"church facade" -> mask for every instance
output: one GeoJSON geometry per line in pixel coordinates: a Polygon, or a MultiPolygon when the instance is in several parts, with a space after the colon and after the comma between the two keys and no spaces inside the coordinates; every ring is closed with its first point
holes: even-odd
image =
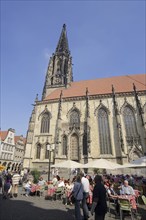
{"type": "Polygon", "coordinates": [[[30,119],[28,127],[25,153],[23,167],[31,169],[48,170],[48,162],[55,163],[70,159],[82,163],[86,163],[98,158],[105,158],[111,161],[123,164],[139,157],[143,156],[146,151],[146,74],[138,74],[123,76],[119,76],[108,78],[101,78],[93,80],[85,80],[77,82],[73,82],[72,59],[69,49],[66,30],[66,26],[63,25],[61,35],[55,52],[50,59],[47,71],[41,101],[36,98],[30,119]],[[52,146],[52,151],[48,150],[52,146]]]}

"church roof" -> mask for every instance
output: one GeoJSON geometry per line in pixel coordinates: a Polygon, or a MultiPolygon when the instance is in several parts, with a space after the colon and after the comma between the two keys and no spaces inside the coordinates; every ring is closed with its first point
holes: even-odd
{"type": "Polygon", "coordinates": [[[135,84],[137,92],[138,91],[146,91],[146,74],[134,74],[132,75],[116,76],[108,78],[100,78],[92,80],[85,80],[76,82],[72,82],[70,87],[66,88],[59,88],[54,91],[45,98],[44,100],[52,100],[57,99],[60,97],[61,89],[63,94],[62,97],[63,98],[75,97],[84,96],[86,95],[86,88],[88,88],[88,91],[90,96],[94,95],[98,95],[111,94],[112,92],[112,84],[116,93],[131,92],[133,92],[133,83],[135,84]]]}

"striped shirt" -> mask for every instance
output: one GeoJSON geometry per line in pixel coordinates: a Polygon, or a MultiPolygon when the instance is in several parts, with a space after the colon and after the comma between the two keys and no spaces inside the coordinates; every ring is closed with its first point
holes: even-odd
{"type": "Polygon", "coordinates": [[[15,185],[19,184],[20,176],[20,175],[16,173],[16,174],[13,175],[12,180],[12,184],[15,185]]]}

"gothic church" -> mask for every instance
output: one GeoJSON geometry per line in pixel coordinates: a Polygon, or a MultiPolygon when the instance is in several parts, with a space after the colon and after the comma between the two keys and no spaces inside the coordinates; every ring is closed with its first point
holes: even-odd
{"type": "Polygon", "coordinates": [[[107,78],[102,78],[91,80],[86,80],[75,82],[73,81],[72,62],[72,58],[70,53],[65,25],[63,25],[61,35],[55,52],[50,59],[47,71],[41,101],[36,98],[29,122],[27,134],[26,148],[23,167],[31,169],[48,170],[48,162],[55,163],[70,159],[82,163],[86,163],[98,158],[104,158],[117,163],[122,164],[142,156],[146,151],[146,74],[139,74],[123,76],[118,76],[107,78]],[[54,146],[52,152],[48,151],[48,146],[54,146]]]}

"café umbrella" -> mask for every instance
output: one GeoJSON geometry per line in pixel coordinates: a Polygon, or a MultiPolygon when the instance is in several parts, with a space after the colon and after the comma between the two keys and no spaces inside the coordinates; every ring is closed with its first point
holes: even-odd
{"type": "Polygon", "coordinates": [[[51,168],[65,168],[72,169],[79,168],[83,168],[83,164],[79,163],[75,161],[69,160],[67,160],[53,165],[51,165],[51,168]]]}
{"type": "Polygon", "coordinates": [[[133,161],[131,161],[131,162],[124,165],[122,166],[125,168],[145,168],[146,166],[146,156],[139,158],[133,161]]]}
{"type": "Polygon", "coordinates": [[[123,166],[119,164],[109,161],[106,159],[97,159],[95,160],[94,160],[86,164],[85,164],[83,168],[91,168],[106,169],[114,169],[123,168],[123,166]]]}

